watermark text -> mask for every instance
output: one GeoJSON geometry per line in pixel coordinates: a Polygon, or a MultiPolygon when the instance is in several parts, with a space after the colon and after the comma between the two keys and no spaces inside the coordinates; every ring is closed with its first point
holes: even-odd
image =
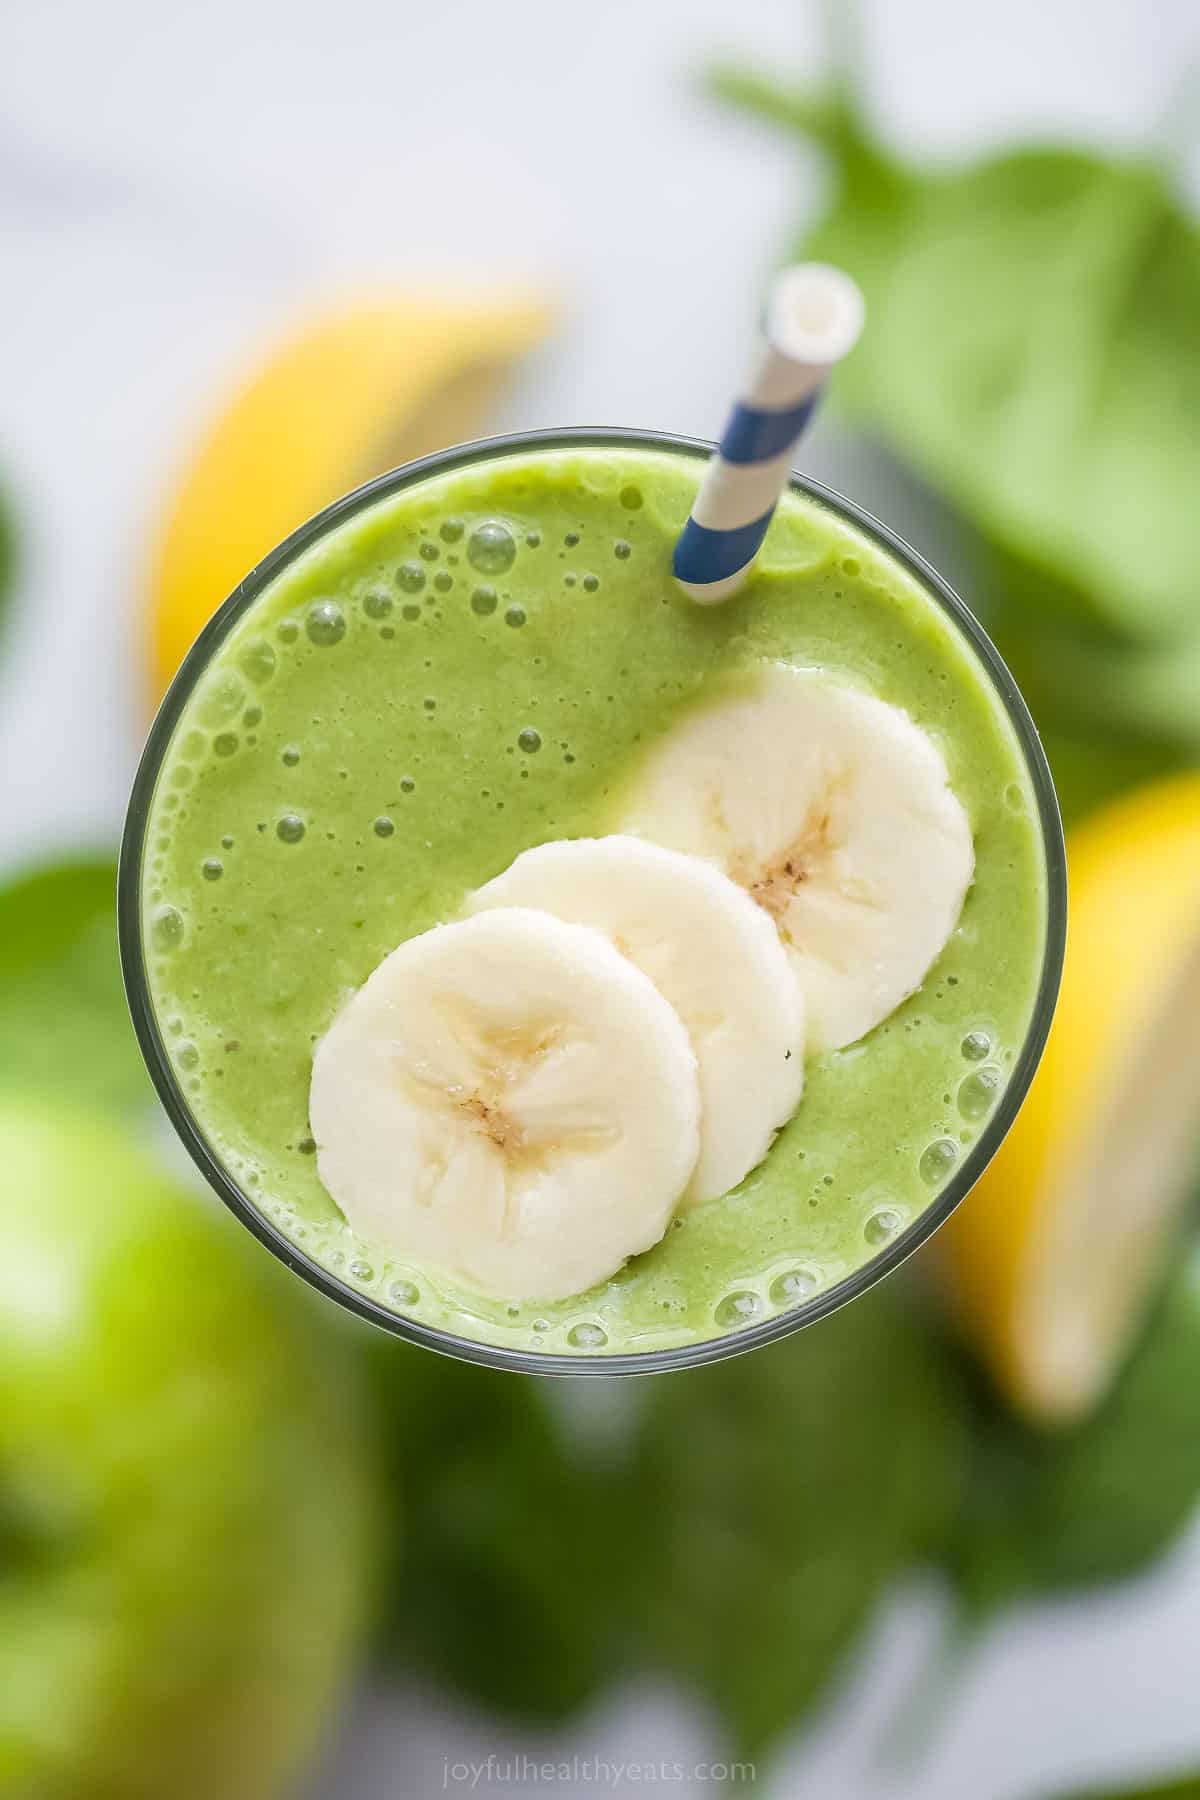
{"type": "Polygon", "coordinates": [[[575,1789],[591,1787],[604,1792],[677,1784],[754,1784],[758,1774],[754,1763],[746,1761],[715,1761],[690,1764],[672,1760],[616,1760],[595,1755],[548,1759],[521,1754],[493,1755],[477,1760],[444,1758],[443,1762],[442,1791],[461,1789],[468,1792],[512,1785],[527,1790],[542,1786],[575,1789]]]}

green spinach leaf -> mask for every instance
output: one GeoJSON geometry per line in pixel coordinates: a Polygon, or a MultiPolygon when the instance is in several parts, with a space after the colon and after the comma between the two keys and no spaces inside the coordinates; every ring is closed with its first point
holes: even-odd
{"type": "Polygon", "coordinates": [[[1124,790],[1159,777],[1200,756],[1200,658],[1189,640],[1164,646],[1134,646],[1071,616],[1049,581],[981,545],[975,562],[980,578],[978,591],[991,635],[1011,669],[1040,728],[1067,825],[1124,790]]]}
{"type": "Polygon", "coordinates": [[[634,1540],[624,1469],[568,1437],[539,1379],[487,1370],[378,1339],[370,1349],[379,1398],[382,1436],[396,1509],[395,1554],[384,1624],[387,1648],[394,1657],[496,1712],[538,1724],[560,1722],[592,1699],[616,1668],[630,1636],[629,1547],[634,1540]]]}
{"type": "Polygon", "coordinates": [[[1128,745],[1158,743],[1176,762],[1200,760],[1200,636],[1173,644],[1129,648],[1067,630],[1056,632],[1042,624],[1026,623],[1017,660],[1028,669],[1025,685],[1026,696],[1042,715],[1054,717],[1128,745]]]}
{"type": "Polygon", "coordinates": [[[0,1080],[88,1102],[105,1109],[125,1108],[149,1097],[150,1090],[129,1019],[119,969],[115,912],[116,868],[110,860],[101,858],[63,861],[25,874],[0,890],[0,1080]]]}
{"type": "Polygon", "coordinates": [[[1200,1774],[1178,1778],[1162,1783],[1088,1791],[1063,1798],[1063,1800],[1200,1800],[1200,1774]]]}
{"type": "Polygon", "coordinates": [[[1085,604],[1120,631],[1146,638],[1183,632],[1200,623],[1195,571],[1200,565],[1200,442],[1193,424],[1200,412],[1200,232],[1153,161],[1050,148],[1023,149],[954,167],[907,168],[879,147],[847,85],[815,102],[738,70],[716,74],[715,91],[823,151],[832,171],[831,200],[822,218],[800,230],[794,253],[841,263],[861,281],[871,327],[838,376],[837,393],[856,417],[949,497],[1003,552],[1053,580],[1058,599],[1085,604]]]}
{"type": "Polygon", "coordinates": [[[959,1499],[965,1452],[961,1401],[951,1364],[892,1283],[778,1345],[692,1373],[656,1378],[646,1395],[637,1462],[641,1530],[649,1540],[641,1591],[652,1647],[667,1668],[711,1702],[737,1753],[755,1757],[803,1717],[827,1687],[887,1586],[908,1565],[937,1546],[959,1499]]]}
{"type": "Polygon", "coordinates": [[[15,529],[10,508],[5,496],[0,491],[0,628],[2,628],[15,578],[17,554],[15,529]]]}
{"type": "Polygon", "coordinates": [[[1101,1408],[1090,1419],[1064,1431],[1043,1434],[1023,1427],[983,1397],[977,1413],[975,1462],[965,1504],[948,1546],[947,1565],[968,1614],[979,1620],[1020,1599],[1115,1581],[1142,1572],[1175,1542],[1200,1500],[1200,1434],[1196,1427],[1196,1391],[1200,1376],[1200,1278],[1194,1265],[1186,1263],[1160,1298],[1143,1337],[1101,1408]]]}

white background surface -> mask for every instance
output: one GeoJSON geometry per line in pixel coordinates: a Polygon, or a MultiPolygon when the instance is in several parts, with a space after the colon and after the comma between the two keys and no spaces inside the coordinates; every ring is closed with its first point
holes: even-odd
{"type": "MultiPolygon", "coordinates": [[[[5,13],[0,83],[0,466],[17,495],[27,540],[20,608],[0,675],[0,865],[50,844],[114,841],[142,727],[139,608],[154,511],[205,405],[283,308],[365,273],[491,272],[550,275],[568,300],[567,329],[522,379],[497,426],[626,422],[712,434],[736,373],[760,273],[816,177],[783,143],[699,102],[692,77],[709,50],[735,47],[777,69],[813,67],[819,32],[802,0],[603,0],[439,0],[205,0],[20,0],[5,13]]],[[[828,1800],[1031,1800],[1079,1780],[1200,1762],[1200,1542],[1140,1587],[1025,1618],[998,1634],[967,1669],[948,1722],[923,1766],[902,1778],[879,1767],[881,1726],[924,1658],[935,1621],[927,1598],[911,1597],[888,1612],[832,1714],[779,1764],[774,1794],[828,1800]]],[[[1187,58],[1200,56],[1200,19],[1192,0],[877,0],[866,8],[872,83],[890,129],[909,144],[942,152],[1039,130],[1137,143],[1152,129],[1187,58]]],[[[320,1800],[401,1800],[442,1791],[443,1761],[519,1755],[684,1763],[719,1754],[698,1714],[630,1674],[630,1686],[563,1739],[515,1738],[421,1693],[365,1695],[317,1793],[320,1800]]],[[[879,472],[819,436],[808,459],[930,546],[909,492],[879,489],[879,472]]],[[[474,1791],[592,1794],[604,1783],[524,1781],[474,1791]]],[[[688,1777],[665,1789],[682,1796],[715,1791],[688,1777]]]]}

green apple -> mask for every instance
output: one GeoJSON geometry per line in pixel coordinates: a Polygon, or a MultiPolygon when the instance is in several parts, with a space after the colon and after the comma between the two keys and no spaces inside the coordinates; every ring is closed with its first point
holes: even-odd
{"type": "Polygon", "coordinates": [[[349,1349],[316,1302],[227,1216],[177,1187],[106,1124],[60,1106],[0,1095],[0,1795],[6,1800],[259,1800],[294,1782],[328,1720],[361,1645],[375,1503],[367,1422],[349,1349]]]}

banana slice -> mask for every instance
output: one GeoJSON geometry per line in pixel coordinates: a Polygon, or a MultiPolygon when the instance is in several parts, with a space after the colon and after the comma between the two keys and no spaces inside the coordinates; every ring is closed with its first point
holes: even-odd
{"type": "Polygon", "coordinates": [[[838,1048],[861,1038],[918,987],[955,926],[975,866],[971,829],[938,749],[904,711],[813,671],[774,664],[764,668],[754,682],[684,719],[649,755],[623,816],[622,829],[711,860],[740,884],[774,919],[806,1002],[806,1038],[814,1049],[838,1048]]]}
{"type": "Polygon", "coordinates": [[[507,1299],[555,1300],[583,1292],[660,1239],[692,1174],[699,1148],[699,1097],[696,1060],[680,1019],[648,979],[597,932],[531,909],[507,908],[434,929],[401,945],[377,967],[316,1046],[309,1113],[321,1180],[356,1232],[417,1263],[439,1267],[484,1294],[507,1299]]]}
{"type": "Polygon", "coordinates": [[[602,932],[647,975],[682,1020],[697,1056],[702,1113],[699,1157],[686,1197],[693,1203],[725,1194],[764,1158],[779,1127],[795,1113],[803,1083],[803,1004],[790,976],[787,958],[769,918],[736,884],[706,862],[631,836],[550,842],[521,854],[508,870],[469,897],[469,911],[506,906],[530,906],[602,932]]]}

